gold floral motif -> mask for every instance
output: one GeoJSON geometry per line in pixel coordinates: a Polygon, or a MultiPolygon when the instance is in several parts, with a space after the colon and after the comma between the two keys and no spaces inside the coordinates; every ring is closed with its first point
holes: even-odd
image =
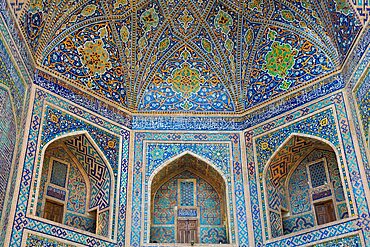
{"type": "Polygon", "coordinates": [[[191,93],[197,93],[200,89],[201,84],[205,81],[204,80],[200,75],[199,71],[193,68],[191,68],[191,65],[187,63],[183,63],[185,64],[182,64],[181,68],[175,70],[172,74],[172,78],[169,78],[167,82],[172,83],[173,87],[174,90],[179,93],[182,93],[183,97],[188,98],[189,98],[191,93]]]}
{"type": "Polygon", "coordinates": [[[95,12],[97,8],[97,6],[91,4],[89,5],[88,5],[82,10],[81,15],[86,16],[86,17],[89,16],[93,15],[95,12]]]}
{"type": "Polygon", "coordinates": [[[78,52],[82,55],[82,63],[88,68],[90,73],[92,76],[96,74],[102,75],[103,74],[109,69],[112,67],[111,62],[109,62],[109,55],[106,49],[103,47],[104,43],[101,39],[97,39],[95,42],[91,41],[87,41],[83,46],[78,48],[78,52]]]}

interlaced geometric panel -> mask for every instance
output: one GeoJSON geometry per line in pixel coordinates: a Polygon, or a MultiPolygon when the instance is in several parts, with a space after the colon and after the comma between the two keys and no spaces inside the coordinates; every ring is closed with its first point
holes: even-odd
{"type": "Polygon", "coordinates": [[[370,1],[368,0],[352,0],[354,7],[358,13],[359,16],[362,23],[365,24],[369,18],[370,10],[370,1]]]}
{"type": "Polygon", "coordinates": [[[320,161],[320,162],[310,165],[309,168],[310,174],[311,184],[313,188],[321,186],[327,183],[327,178],[326,174],[324,161],[320,161]]]}
{"type": "Polygon", "coordinates": [[[180,184],[180,206],[194,206],[194,182],[192,181],[181,181],[180,184]]]}
{"type": "Polygon", "coordinates": [[[67,174],[68,166],[65,164],[55,160],[54,159],[53,163],[51,175],[50,179],[50,183],[61,187],[65,187],[66,183],[67,174]]]}
{"type": "Polygon", "coordinates": [[[110,183],[111,179],[108,168],[102,158],[86,136],[85,135],[81,135],[65,142],[66,145],[75,156],[86,172],[91,182],[91,200],[89,208],[93,208],[97,206],[102,210],[109,207],[110,189],[110,183]]]}
{"type": "Polygon", "coordinates": [[[174,207],[177,203],[177,181],[169,181],[163,185],[157,190],[156,195],[154,199],[153,222],[155,224],[161,224],[159,225],[168,224],[174,224],[174,207]]]}
{"type": "Polygon", "coordinates": [[[272,184],[276,187],[277,186],[285,181],[287,175],[298,159],[305,155],[312,147],[316,142],[312,139],[295,136],[288,141],[285,145],[273,158],[269,166],[269,173],[272,184]]]}

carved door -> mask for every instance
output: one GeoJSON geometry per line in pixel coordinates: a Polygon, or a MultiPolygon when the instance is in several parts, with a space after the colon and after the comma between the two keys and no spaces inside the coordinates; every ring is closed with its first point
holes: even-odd
{"type": "Polygon", "coordinates": [[[198,243],[197,220],[178,220],[177,225],[177,242],[180,243],[190,243],[193,241],[194,243],[198,243]]]}
{"type": "Polygon", "coordinates": [[[45,204],[44,208],[44,212],[43,217],[50,220],[60,223],[62,223],[63,215],[63,205],[58,204],[50,201],[46,201],[45,204]]]}
{"type": "Polygon", "coordinates": [[[315,209],[317,221],[318,225],[325,224],[336,220],[336,219],[333,202],[332,200],[321,203],[319,203],[315,204],[315,209]]]}

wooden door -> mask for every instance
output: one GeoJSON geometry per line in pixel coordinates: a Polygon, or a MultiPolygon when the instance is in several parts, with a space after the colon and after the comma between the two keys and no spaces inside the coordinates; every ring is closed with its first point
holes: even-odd
{"type": "Polygon", "coordinates": [[[324,202],[315,204],[315,209],[317,221],[318,225],[325,224],[336,220],[336,219],[333,202],[332,200],[324,202]]]}
{"type": "Polygon", "coordinates": [[[47,200],[45,203],[43,217],[50,220],[60,223],[62,223],[63,215],[63,205],[58,204],[47,200]]]}
{"type": "Polygon", "coordinates": [[[192,241],[195,243],[199,242],[198,241],[197,220],[178,220],[177,225],[177,242],[180,243],[191,243],[192,241]]]}

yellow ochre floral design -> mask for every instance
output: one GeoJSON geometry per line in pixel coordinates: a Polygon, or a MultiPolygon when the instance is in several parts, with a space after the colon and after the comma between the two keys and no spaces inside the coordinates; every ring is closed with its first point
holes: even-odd
{"type": "Polygon", "coordinates": [[[96,6],[92,4],[91,4],[89,5],[88,5],[82,10],[81,15],[88,17],[89,16],[93,15],[97,9],[97,6],[96,6]]]}
{"type": "Polygon", "coordinates": [[[155,9],[153,8],[151,8],[143,13],[140,18],[141,23],[143,24],[143,28],[145,32],[147,32],[151,30],[151,28],[156,28],[159,22],[159,17],[155,9]]]}
{"type": "Polygon", "coordinates": [[[31,0],[30,3],[30,5],[29,12],[34,13],[35,13],[42,10],[43,8],[43,1],[41,0],[31,0]]]}
{"type": "Polygon", "coordinates": [[[107,51],[103,46],[104,42],[100,39],[97,39],[95,42],[91,41],[87,41],[84,45],[78,48],[78,52],[82,55],[82,63],[89,69],[90,75],[94,75],[97,74],[101,75],[105,73],[106,71],[107,70],[111,68],[111,63],[109,60],[109,55],[107,51]]]}
{"type": "Polygon", "coordinates": [[[233,20],[230,15],[226,12],[220,9],[217,15],[214,20],[214,24],[216,28],[220,28],[221,29],[223,33],[228,34],[230,30],[230,28],[233,24],[233,20]]]}
{"type": "Polygon", "coordinates": [[[187,63],[183,63],[185,64],[182,64],[181,68],[174,70],[172,74],[172,78],[168,78],[168,83],[172,83],[173,88],[175,92],[182,93],[182,94],[184,98],[189,98],[191,93],[197,93],[200,89],[201,84],[204,82],[204,78],[202,78],[198,70],[191,68],[191,65],[187,63]]]}

